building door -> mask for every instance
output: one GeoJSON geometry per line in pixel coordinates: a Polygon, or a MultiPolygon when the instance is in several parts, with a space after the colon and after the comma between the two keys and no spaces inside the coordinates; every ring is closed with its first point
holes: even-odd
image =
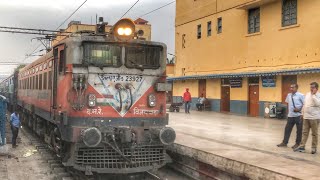
{"type": "Polygon", "coordinates": [[[290,94],[290,85],[293,84],[297,83],[297,77],[296,75],[292,75],[290,76],[282,76],[282,102],[284,105],[287,96],[288,94],[289,92],[290,94]]]}
{"type": "Polygon", "coordinates": [[[249,115],[252,116],[259,116],[259,85],[249,85],[249,115]]]}
{"type": "Polygon", "coordinates": [[[206,96],[206,80],[205,79],[203,80],[199,80],[199,89],[198,93],[199,92],[198,96],[199,98],[202,94],[205,98],[206,96]]]}
{"type": "Polygon", "coordinates": [[[221,89],[221,112],[230,112],[230,86],[222,86],[221,89]]]}
{"type": "Polygon", "coordinates": [[[248,114],[251,116],[255,116],[253,117],[259,116],[259,77],[253,77],[255,78],[250,78],[248,79],[249,89],[249,95],[248,114]]]}

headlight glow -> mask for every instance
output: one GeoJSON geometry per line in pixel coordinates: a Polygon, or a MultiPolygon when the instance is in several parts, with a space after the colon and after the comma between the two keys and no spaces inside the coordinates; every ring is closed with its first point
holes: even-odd
{"type": "Polygon", "coordinates": [[[117,32],[118,32],[119,35],[124,35],[125,33],[125,29],[123,28],[118,28],[117,32]]]}
{"type": "Polygon", "coordinates": [[[130,28],[125,28],[124,33],[126,36],[130,36],[132,33],[132,29],[130,28]]]}

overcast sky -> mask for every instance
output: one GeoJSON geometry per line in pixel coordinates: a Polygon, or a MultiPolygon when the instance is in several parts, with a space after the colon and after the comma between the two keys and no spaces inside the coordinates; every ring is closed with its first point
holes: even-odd
{"type": "MultiPolygon", "coordinates": [[[[55,29],[85,0],[0,0],[0,26],[26,27],[27,28],[55,29]]],[[[104,17],[104,21],[114,24],[137,0],[89,0],[76,12],[70,20],[80,20],[82,23],[91,24],[91,18],[94,23],[96,15],[104,17]]],[[[35,40],[31,41],[32,38],[37,37],[33,35],[4,33],[0,32],[0,62],[6,61],[19,62],[23,61],[25,59],[25,55],[32,52],[39,44],[39,42],[35,40]]],[[[174,53],[174,33],[175,11],[175,3],[170,5],[142,18],[149,21],[152,26],[152,40],[167,43],[169,53],[174,53]]],[[[152,10],[171,2],[173,0],[140,0],[132,10],[125,16],[134,19],[152,10]]],[[[14,68],[14,66],[0,64],[0,74],[10,74],[14,68]]],[[[61,27],[65,29],[69,21],[68,21],[61,27]]],[[[25,61],[30,62],[35,58],[30,58],[25,61]]]]}

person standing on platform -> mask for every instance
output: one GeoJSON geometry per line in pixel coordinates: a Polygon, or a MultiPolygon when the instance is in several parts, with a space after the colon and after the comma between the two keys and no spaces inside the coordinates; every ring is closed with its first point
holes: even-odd
{"type": "Polygon", "coordinates": [[[185,113],[190,114],[190,105],[192,100],[191,95],[190,91],[189,93],[189,88],[186,88],[186,91],[183,95],[183,100],[185,104],[185,113]]]}
{"type": "Polygon", "coordinates": [[[292,146],[293,149],[297,148],[300,145],[302,137],[302,129],[303,125],[302,118],[302,114],[301,112],[303,107],[304,99],[304,95],[299,92],[298,91],[298,84],[292,84],[290,87],[291,94],[290,92],[287,96],[286,101],[288,104],[288,114],[287,123],[285,129],[283,142],[277,145],[279,147],[287,147],[288,142],[294,125],[296,125],[296,130],[297,128],[296,135],[296,141],[294,146],[292,146]]]}
{"type": "Polygon", "coordinates": [[[317,152],[318,138],[318,129],[320,117],[320,94],[318,91],[319,86],[317,82],[312,82],[310,85],[310,92],[306,94],[303,111],[303,119],[304,117],[303,124],[303,134],[302,141],[299,147],[294,150],[295,151],[301,152],[305,152],[305,146],[308,139],[310,128],[312,132],[312,148],[311,153],[314,154],[317,152]]]}
{"type": "Polygon", "coordinates": [[[10,121],[12,133],[12,148],[16,148],[17,146],[17,145],[16,141],[18,136],[20,125],[21,127],[19,115],[17,112],[17,111],[13,111],[15,112],[11,114],[10,121]]]}

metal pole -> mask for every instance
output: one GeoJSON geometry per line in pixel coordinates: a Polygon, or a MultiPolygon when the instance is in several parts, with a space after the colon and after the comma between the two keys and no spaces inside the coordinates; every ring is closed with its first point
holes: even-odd
{"type": "Polygon", "coordinates": [[[6,141],[6,108],[7,110],[6,105],[6,99],[5,97],[0,95],[0,142],[1,140],[0,145],[5,145],[6,141]]]}

